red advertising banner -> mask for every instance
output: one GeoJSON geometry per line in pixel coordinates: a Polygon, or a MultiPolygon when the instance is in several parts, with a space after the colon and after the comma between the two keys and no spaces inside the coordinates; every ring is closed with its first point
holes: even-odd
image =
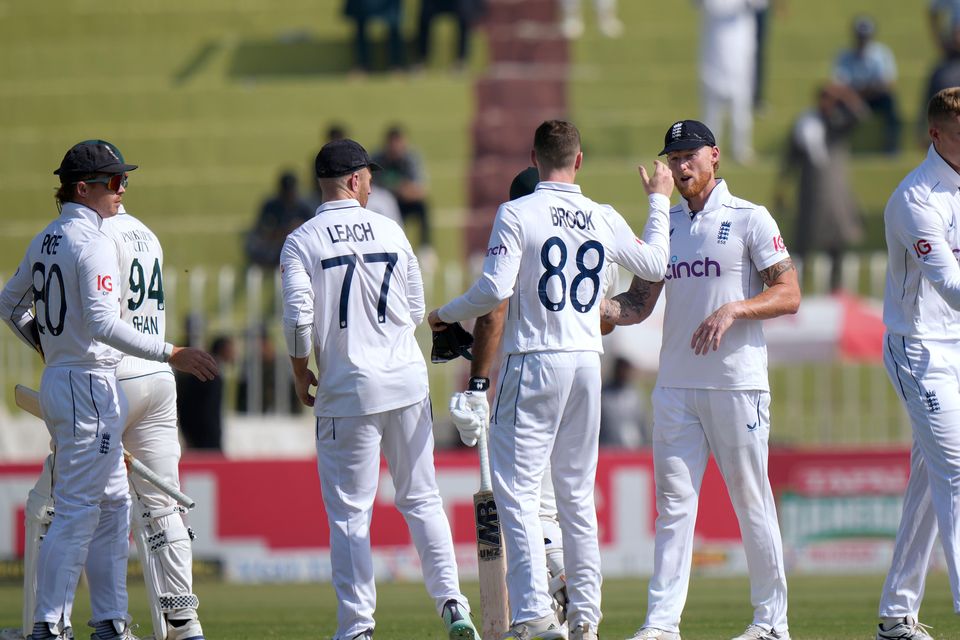
{"type": "MultiPolygon", "coordinates": [[[[188,519],[198,536],[194,547],[197,558],[219,561],[227,578],[240,581],[308,581],[329,579],[328,531],[314,459],[229,461],[221,457],[187,456],[181,464],[182,488],[198,502],[188,519]]],[[[800,451],[776,450],[770,454],[769,476],[776,495],[788,566],[799,571],[877,571],[885,568],[900,515],[900,503],[909,470],[909,452],[897,450],[800,451]]],[[[651,453],[607,451],[601,453],[596,489],[599,530],[605,575],[647,575],[652,569],[656,504],[651,453]]],[[[698,570],[738,573],[745,571],[738,526],[718,470],[711,460],[703,482],[696,535],[696,566],[698,570]]],[[[464,576],[474,575],[476,568],[472,495],[479,483],[476,455],[468,450],[437,453],[437,475],[464,576]]],[[[377,573],[384,577],[418,578],[419,564],[402,517],[393,506],[393,485],[384,464],[374,510],[372,535],[377,573]]],[[[38,464],[0,465],[0,558],[17,559],[23,551],[23,503],[40,469],[38,464]]]]}

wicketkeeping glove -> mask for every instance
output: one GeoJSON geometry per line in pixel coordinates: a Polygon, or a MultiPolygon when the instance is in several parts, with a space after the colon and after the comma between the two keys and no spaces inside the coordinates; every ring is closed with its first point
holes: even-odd
{"type": "Polygon", "coordinates": [[[433,332],[432,340],[431,361],[435,363],[443,363],[462,356],[468,360],[472,360],[470,349],[473,344],[473,335],[465,330],[459,322],[449,323],[442,331],[433,332]]]}
{"type": "Polygon", "coordinates": [[[450,399],[450,414],[459,433],[461,441],[469,447],[475,446],[481,436],[483,430],[489,422],[489,405],[485,392],[466,391],[455,393],[450,399]]]}

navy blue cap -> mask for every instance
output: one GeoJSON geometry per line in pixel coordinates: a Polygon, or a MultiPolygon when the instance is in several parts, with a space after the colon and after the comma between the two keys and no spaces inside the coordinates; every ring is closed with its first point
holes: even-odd
{"type": "Polygon", "coordinates": [[[76,144],[67,151],[58,169],[54,171],[54,175],[60,176],[62,184],[73,181],[76,177],[96,173],[119,174],[137,169],[138,165],[127,164],[119,150],[115,145],[103,140],[86,140],[76,144]]]}
{"type": "Polygon", "coordinates": [[[697,149],[703,146],[716,146],[716,141],[714,135],[706,125],[696,120],[682,120],[676,122],[667,130],[664,140],[664,147],[658,155],[665,155],[671,152],[676,151],[697,149]]]}
{"type": "Polygon", "coordinates": [[[354,140],[347,138],[343,138],[328,142],[321,149],[316,157],[315,168],[317,178],[333,178],[350,174],[365,167],[369,167],[371,171],[377,171],[382,168],[372,161],[364,148],[354,140]]]}
{"type": "Polygon", "coordinates": [[[539,181],[539,173],[537,168],[531,166],[520,172],[512,181],[509,193],[510,201],[533,193],[539,181]]]}

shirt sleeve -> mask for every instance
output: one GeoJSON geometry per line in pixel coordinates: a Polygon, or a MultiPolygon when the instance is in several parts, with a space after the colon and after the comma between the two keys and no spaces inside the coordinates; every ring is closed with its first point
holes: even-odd
{"type": "Polygon", "coordinates": [[[415,325],[419,325],[423,320],[425,313],[425,299],[423,281],[422,275],[418,261],[411,247],[408,244],[405,248],[407,255],[407,273],[408,301],[411,319],[415,325]]]}
{"type": "Polygon", "coordinates": [[[758,207],[750,217],[746,238],[748,254],[757,271],[762,271],[790,257],[776,221],[766,208],[758,207]]]}
{"type": "Polygon", "coordinates": [[[282,326],[289,356],[297,358],[308,357],[312,346],[312,334],[314,315],[314,293],[311,280],[298,245],[292,235],[285,240],[281,253],[280,265],[283,306],[282,326]]]}
{"type": "Polygon", "coordinates": [[[649,214],[641,239],[637,238],[630,227],[619,213],[613,210],[614,244],[612,248],[612,260],[622,265],[640,278],[652,282],[663,280],[667,268],[669,245],[669,212],[670,200],[662,194],[650,194],[649,199],[649,214]]]}
{"type": "Polygon", "coordinates": [[[462,321],[484,315],[498,306],[500,302],[510,297],[513,293],[520,267],[522,246],[522,238],[520,222],[515,210],[507,202],[500,206],[496,216],[483,265],[483,273],[467,292],[438,309],[439,318],[445,322],[462,321]]]}
{"type": "Polygon", "coordinates": [[[32,293],[33,291],[31,267],[25,254],[16,272],[7,283],[0,295],[0,312],[4,321],[18,337],[22,341],[35,350],[37,346],[30,324],[34,322],[32,307],[34,300],[32,293]]]}
{"type": "Polygon", "coordinates": [[[892,223],[893,231],[911,259],[915,261],[922,274],[952,309],[960,310],[960,265],[949,244],[946,239],[945,223],[938,211],[928,203],[912,201],[897,203],[892,220],[885,221],[888,225],[892,223]]]}
{"type": "Polygon", "coordinates": [[[79,294],[83,308],[83,319],[94,338],[124,353],[155,361],[166,361],[173,347],[153,336],[140,333],[131,326],[121,320],[118,294],[113,291],[99,290],[97,286],[98,277],[104,279],[108,278],[119,286],[119,276],[116,251],[112,241],[105,236],[100,239],[89,242],[79,256],[77,261],[79,294]]]}

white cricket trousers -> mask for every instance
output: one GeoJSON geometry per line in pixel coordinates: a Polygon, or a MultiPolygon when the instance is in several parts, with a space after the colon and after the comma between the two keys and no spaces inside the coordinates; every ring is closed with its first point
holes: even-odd
{"type": "Polygon", "coordinates": [[[960,613],[960,470],[960,341],[918,340],[887,334],[884,338],[884,363],[895,390],[903,402],[911,422],[913,433],[910,476],[904,498],[901,522],[896,538],[892,563],[881,595],[879,613],[881,617],[918,616],[931,554],[939,531],[947,566],[955,612],[960,613]]]}
{"type": "Polygon", "coordinates": [[[569,599],[568,614],[570,629],[587,622],[594,628],[600,623],[601,573],[594,494],[599,432],[600,363],[598,352],[544,352],[509,355],[502,366],[493,413],[491,432],[492,483],[507,553],[507,579],[512,623],[525,622],[552,614],[551,599],[548,590],[543,530],[539,516],[542,480],[546,464],[550,462],[563,543],[563,554],[569,599]]]}
{"type": "Polygon", "coordinates": [[[434,444],[430,403],[428,397],[412,405],[371,415],[351,417],[318,417],[316,430],[319,476],[330,532],[332,579],[338,599],[338,631],[333,640],[348,640],[366,630],[373,630],[376,595],[370,537],[372,509],[378,486],[381,449],[385,457],[394,483],[396,506],[405,519],[420,558],[426,589],[434,601],[439,615],[445,602],[453,598],[469,611],[468,600],[461,594],[451,530],[443,508],[435,475],[433,452],[434,444]]]}
{"type": "MultiPolygon", "coordinates": [[[[177,422],[175,381],[171,372],[156,372],[148,375],[119,380],[119,385],[127,403],[125,426],[122,438],[123,446],[135,457],[175,487],[179,488],[178,466],[181,454],[177,422]]],[[[162,593],[188,594],[192,593],[192,549],[188,540],[170,543],[166,552],[170,557],[163,567],[166,584],[157,586],[162,593]]],[[[136,494],[144,507],[153,512],[177,506],[175,500],[152,484],[130,473],[128,479],[132,493],[136,494]]],[[[45,462],[42,473],[31,493],[41,497],[44,502],[51,496],[52,470],[55,456],[52,452],[45,462]]],[[[112,575],[117,559],[88,555],[85,567],[89,574],[101,571],[105,575],[112,575]]],[[[179,511],[162,518],[166,528],[185,526],[179,511]]]]}
{"type": "Polygon", "coordinates": [[[39,550],[35,620],[72,626],[70,618],[79,576],[88,558],[97,560],[87,565],[93,621],[128,619],[126,583],[130,501],[120,442],[124,423],[126,407],[113,370],[91,370],[61,367],[46,367],[41,380],[40,400],[47,426],[53,440],[52,490],[56,514],[39,550]]]}
{"type": "Polygon", "coordinates": [[[787,592],[781,538],[773,493],[768,478],[769,392],[756,390],[744,391],[656,387],[652,396],[654,412],[653,445],[657,510],[654,570],[649,586],[646,626],[677,632],[688,591],[700,487],[710,453],[714,456],[722,475],[739,523],[747,561],[754,612],[752,623],[780,632],[787,630],[787,592]]]}

